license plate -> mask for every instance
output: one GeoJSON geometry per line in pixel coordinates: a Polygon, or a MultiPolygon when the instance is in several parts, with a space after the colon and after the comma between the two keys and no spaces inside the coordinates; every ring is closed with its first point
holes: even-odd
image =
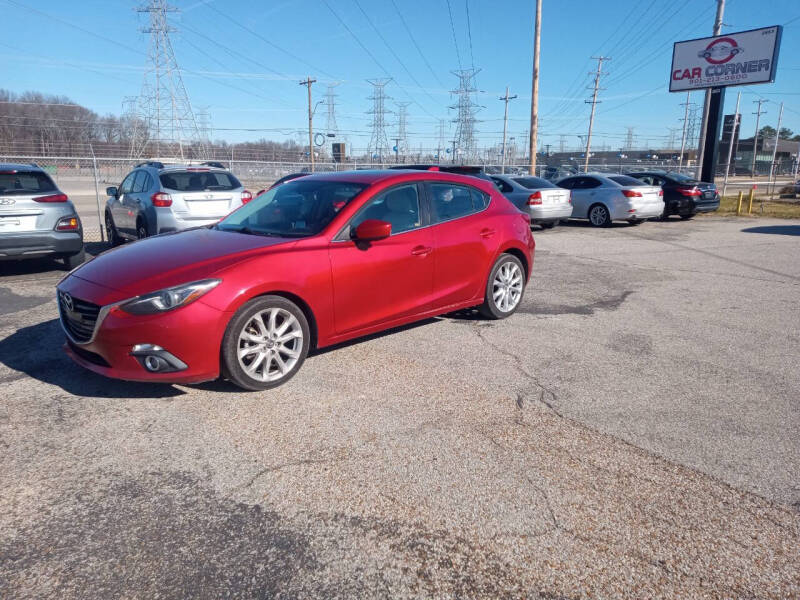
{"type": "Polygon", "coordinates": [[[226,200],[197,200],[193,201],[187,201],[188,208],[190,213],[195,216],[221,216],[226,215],[229,211],[229,202],[226,200]]]}

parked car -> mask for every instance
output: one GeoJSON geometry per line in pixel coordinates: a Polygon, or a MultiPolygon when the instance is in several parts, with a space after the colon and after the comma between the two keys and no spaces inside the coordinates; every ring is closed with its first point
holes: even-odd
{"type": "Polygon", "coordinates": [[[85,261],[82,224],[73,204],[43,169],[34,164],[0,163],[0,261],[45,257],[60,258],[68,269],[73,269],[85,261]]]}
{"type": "Polygon", "coordinates": [[[156,161],[142,162],[125,177],[119,187],[108,187],[106,191],[108,196],[105,212],[105,223],[108,240],[114,245],[118,245],[125,239],[142,239],[153,235],[212,224],[252,199],[252,194],[244,188],[237,178],[220,163],[206,162],[198,165],[182,164],[166,164],[156,161]]]}
{"type": "Polygon", "coordinates": [[[520,304],[533,262],[534,243],[529,220],[499,193],[492,183],[475,178],[434,172],[353,171],[312,175],[273,188],[212,226],[158,236],[103,253],[61,281],[56,288],[61,324],[67,337],[66,352],[77,364],[107,376],[130,380],[190,383],[216,379],[221,373],[240,387],[251,390],[267,389],[284,383],[298,371],[309,350],[455,310],[478,306],[484,318],[501,319],[513,314],[520,304]]]}
{"type": "Polygon", "coordinates": [[[572,213],[571,192],[559,187],[545,179],[529,176],[517,176],[493,175],[492,179],[506,198],[519,209],[530,214],[531,222],[537,224],[546,229],[554,227],[560,220],[569,218],[572,213]]]}
{"type": "Polygon", "coordinates": [[[659,186],[663,190],[664,210],[661,217],[665,219],[672,215],[678,215],[685,220],[693,218],[697,213],[716,211],[720,204],[720,197],[715,184],[699,181],[687,175],[674,172],[649,171],[631,173],[627,174],[647,185],[659,186]]]}
{"type": "Polygon", "coordinates": [[[615,220],[624,220],[633,225],[639,224],[649,218],[661,216],[664,210],[663,193],[660,187],[651,186],[626,175],[604,175],[596,172],[568,177],[560,180],[556,183],[560,187],[571,190],[573,209],[571,218],[588,220],[594,227],[607,227],[615,220]]]}
{"type": "Polygon", "coordinates": [[[484,168],[480,166],[458,165],[428,164],[415,164],[411,165],[401,165],[389,167],[392,170],[422,170],[438,172],[450,173],[475,177],[488,181],[492,181],[491,176],[485,172],[484,168]]]}

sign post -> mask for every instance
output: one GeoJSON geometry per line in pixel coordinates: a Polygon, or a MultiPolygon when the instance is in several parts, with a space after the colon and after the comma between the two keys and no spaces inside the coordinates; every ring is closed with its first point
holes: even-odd
{"type": "Polygon", "coordinates": [[[774,81],[782,30],[781,25],[674,43],[669,92],[679,92],[711,88],[711,98],[705,140],[701,177],[703,181],[713,182],[717,163],[719,135],[721,128],[724,88],[735,85],[747,85],[774,81]]]}

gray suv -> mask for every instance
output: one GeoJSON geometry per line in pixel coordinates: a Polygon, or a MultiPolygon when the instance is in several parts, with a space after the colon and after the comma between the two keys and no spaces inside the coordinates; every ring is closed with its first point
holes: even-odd
{"type": "Polygon", "coordinates": [[[18,164],[0,163],[0,260],[15,260],[48,256],[62,259],[67,268],[72,269],[83,263],[85,258],[82,225],[74,206],[65,194],[61,192],[47,173],[35,164],[18,164]]]}
{"type": "Polygon", "coordinates": [[[125,177],[119,187],[108,187],[106,191],[108,196],[105,212],[105,225],[109,241],[116,246],[125,239],[140,239],[153,235],[212,224],[252,199],[252,194],[243,187],[236,177],[217,162],[206,162],[195,165],[189,164],[166,164],[156,161],[148,161],[137,165],[135,169],[125,177]]]}

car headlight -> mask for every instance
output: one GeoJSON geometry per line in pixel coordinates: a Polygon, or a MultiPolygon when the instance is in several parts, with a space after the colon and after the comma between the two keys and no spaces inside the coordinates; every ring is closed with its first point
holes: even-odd
{"type": "Polygon", "coordinates": [[[218,279],[209,279],[189,283],[165,289],[137,297],[119,306],[121,310],[134,315],[147,315],[170,311],[190,303],[197,299],[218,285],[222,281],[218,279]]]}

